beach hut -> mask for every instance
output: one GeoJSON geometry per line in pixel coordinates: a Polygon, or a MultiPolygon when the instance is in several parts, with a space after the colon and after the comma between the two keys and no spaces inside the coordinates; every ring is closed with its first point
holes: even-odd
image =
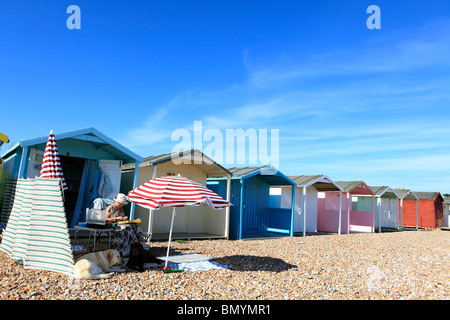
{"type": "Polygon", "coordinates": [[[445,196],[444,198],[443,205],[443,210],[444,224],[444,228],[450,228],[450,198],[449,196],[445,196]]]}
{"type": "Polygon", "coordinates": [[[444,226],[443,207],[443,203],[444,199],[440,193],[441,192],[414,192],[418,200],[419,201],[403,200],[403,219],[402,226],[421,228],[427,228],[432,229],[439,228],[444,226]]]}
{"type": "MultiPolygon", "coordinates": [[[[339,218],[342,212],[338,211],[338,216],[328,217],[334,221],[327,221],[319,220],[318,209],[318,193],[321,192],[331,191],[342,192],[342,188],[326,175],[298,175],[294,176],[287,176],[298,185],[295,187],[294,220],[294,232],[302,232],[304,237],[307,232],[311,233],[329,230],[331,229],[323,226],[327,224],[332,224],[332,228],[336,227],[333,231],[340,234],[340,227],[339,218]]],[[[281,187],[279,191],[273,190],[272,193],[277,193],[270,196],[280,204],[281,208],[290,208],[291,204],[291,187],[281,187]]]]}
{"type": "MultiPolygon", "coordinates": [[[[68,189],[64,191],[64,205],[68,223],[70,227],[74,227],[79,221],[85,221],[85,213],[94,198],[100,197],[111,198],[120,191],[121,168],[123,164],[143,162],[141,157],[94,128],[90,127],[82,129],[55,134],[56,141],[63,170],[68,189]],[[99,193],[99,183],[101,183],[101,193],[99,193]]],[[[2,155],[4,165],[0,185],[4,186],[9,179],[34,178],[39,175],[48,136],[43,136],[38,138],[23,140],[19,142],[2,155]]],[[[134,186],[137,186],[137,175],[136,177],[134,186]]],[[[131,208],[134,212],[134,203],[131,208]]]]}
{"type": "Polygon", "coordinates": [[[341,194],[335,191],[319,192],[318,197],[318,220],[323,221],[322,230],[328,232],[336,232],[339,227],[339,210],[341,210],[340,228],[342,233],[359,232],[374,232],[375,225],[374,212],[374,194],[364,181],[334,181],[343,190],[341,194]],[[363,195],[367,196],[364,201],[358,201],[358,196],[363,195]]]}
{"type": "Polygon", "coordinates": [[[387,186],[369,186],[373,193],[376,200],[375,209],[375,228],[378,229],[378,232],[381,232],[381,228],[392,229],[399,229],[399,197],[396,193],[391,187],[387,186]]]}
{"type": "MultiPolygon", "coordinates": [[[[198,150],[192,149],[182,152],[170,153],[153,156],[145,157],[139,166],[138,185],[141,185],[150,180],[159,177],[180,175],[205,186],[208,178],[223,178],[225,182],[225,193],[220,196],[229,201],[229,192],[227,197],[227,188],[232,173],[198,150]]],[[[208,206],[201,206],[197,207],[187,207],[177,209],[177,217],[174,221],[172,239],[228,238],[228,226],[229,208],[214,210],[208,206]]],[[[168,232],[171,224],[171,208],[162,208],[158,210],[152,210],[137,206],[131,219],[141,219],[140,229],[150,235],[152,239],[168,239],[168,232]]],[[[125,194],[131,191],[135,175],[135,164],[131,163],[122,167],[122,175],[121,192],[125,194]]],[[[128,210],[127,205],[123,210],[128,210]]]]}
{"type": "MultiPolygon", "coordinates": [[[[413,191],[406,189],[394,189],[394,190],[399,197],[400,201],[399,208],[399,224],[401,229],[403,229],[403,223],[404,201],[414,201],[415,203],[415,210],[414,212],[416,219],[415,221],[416,229],[418,228],[418,203],[419,199],[413,191]]],[[[412,208],[411,207],[411,203],[408,203],[408,207],[412,208]]]]}
{"type": "MultiPolygon", "coordinates": [[[[254,238],[264,238],[276,236],[293,236],[294,208],[294,201],[291,201],[291,206],[289,209],[279,207],[270,207],[270,187],[291,186],[291,199],[293,198],[296,184],[290,179],[274,167],[268,165],[257,167],[235,167],[228,169],[232,173],[231,184],[231,194],[230,201],[232,205],[230,209],[229,238],[236,240],[254,238]]],[[[222,196],[225,194],[225,180],[218,178],[212,178],[207,180],[207,187],[222,196]]]]}

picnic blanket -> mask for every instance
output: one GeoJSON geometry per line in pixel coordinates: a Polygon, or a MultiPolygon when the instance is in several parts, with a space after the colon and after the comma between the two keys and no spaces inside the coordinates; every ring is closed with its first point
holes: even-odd
{"type": "Polygon", "coordinates": [[[168,267],[176,269],[181,269],[191,271],[202,271],[214,269],[231,269],[231,267],[226,265],[222,265],[216,262],[210,261],[200,261],[196,262],[191,262],[175,264],[169,264],[168,267]]]}
{"type": "MultiPolygon", "coordinates": [[[[168,256],[168,267],[178,269],[193,271],[200,271],[214,269],[220,269],[231,268],[230,266],[222,265],[216,262],[208,261],[214,258],[213,257],[209,257],[198,254],[181,254],[179,255],[168,256]]],[[[164,263],[159,264],[155,263],[145,263],[144,266],[145,269],[149,268],[156,267],[164,266],[164,263]]],[[[161,256],[157,259],[165,260],[165,256],[161,256]]],[[[129,259],[123,259],[126,261],[129,259]]]]}

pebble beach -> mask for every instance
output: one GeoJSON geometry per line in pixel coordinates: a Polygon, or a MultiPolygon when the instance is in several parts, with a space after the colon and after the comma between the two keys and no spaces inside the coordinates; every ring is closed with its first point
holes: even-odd
{"type": "MultiPolygon", "coordinates": [[[[448,300],[450,296],[450,231],[436,230],[430,231],[421,230],[382,233],[338,234],[314,235],[239,241],[217,240],[172,241],[170,255],[195,253],[211,257],[217,262],[232,267],[228,269],[183,272],[164,274],[161,268],[150,268],[142,272],[130,271],[115,274],[112,278],[101,280],[76,280],[64,274],[40,270],[26,269],[15,263],[4,252],[0,252],[0,299],[5,300],[293,300],[448,300]]],[[[152,240],[149,244],[152,253],[157,256],[165,255],[167,242],[152,240]]],[[[107,244],[101,243],[97,249],[107,249],[107,244]]]]}

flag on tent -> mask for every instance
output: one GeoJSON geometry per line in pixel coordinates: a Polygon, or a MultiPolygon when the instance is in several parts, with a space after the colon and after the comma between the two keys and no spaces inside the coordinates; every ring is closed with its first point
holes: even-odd
{"type": "Polygon", "coordinates": [[[64,177],[61,164],[57,146],[53,130],[51,130],[46,146],[44,153],[44,155],[40,173],[40,177],[47,178],[57,178],[61,179],[62,183],[63,189],[64,190],[68,189],[64,177]]]}

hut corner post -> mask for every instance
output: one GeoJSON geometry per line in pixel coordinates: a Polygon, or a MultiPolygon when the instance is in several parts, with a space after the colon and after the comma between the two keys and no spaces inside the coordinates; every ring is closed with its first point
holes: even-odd
{"type": "MultiPolygon", "coordinates": [[[[139,166],[139,162],[137,160],[135,163],[134,179],[133,184],[133,189],[137,187],[138,181],[139,166]]],[[[135,207],[135,203],[133,202],[131,203],[130,214],[130,220],[134,220],[135,207]]]]}
{"type": "Polygon", "coordinates": [[[306,236],[306,186],[304,186],[303,189],[303,221],[303,236],[306,236]]]}
{"type": "Polygon", "coordinates": [[[293,236],[294,234],[294,224],[295,206],[295,186],[292,186],[291,203],[291,219],[290,232],[290,236],[293,236]]]}
{"type": "Polygon", "coordinates": [[[375,232],[375,207],[374,200],[375,200],[373,195],[371,196],[372,200],[372,224],[373,222],[372,232],[375,232]]]}
{"type": "Polygon", "coordinates": [[[351,226],[350,222],[350,218],[352,206],[352,197],[350,193],[348,192],[346,193],[347,197],[347,234],[350,234],[350,226],[351,226]]]}
{"type": "Polygon", "coordinates": [[[378,197],[377,200],[378,216],[378,230],[380,234],[381,232],[381,197],[378,197]]]}
{"type": "Polygon", "coordinates": [[[244,193],[244,186],[245,180],[241,180],[241,184],[240,189],[241,187],[240,194],[241,197],[240,202],[240,207],[239,224],[238,239],[240,240],[242,239],[243,229],[242,231],[243,225],[243,214],[245,206],[244,201],[245,198],[244,193]]]}
{"type": "Polygon", "coordinates": [[[419,201],[416,201],[416,231],[418,231],[418,207],[419,201]]]}
{"type": "Polygon", "coordinates": [[[25,172],[28,165],[27,166],[27,161],[29,154],[29,150],[28,146],[27,146],[23,148],[20,163],[18,177],[20,179],[24,179],[26,176],[25,172]]]}
{"type": "MultiPolygon", "coordinates": [[[[228,241],[229,238],[229,228],[230,210],[230,206],[227,206],[225,210],[226,214],[225,231],[225,236],[228,241]]],[[[230,174],[227,174],[227,182],[226,199],[229,203],[231,200],[231,178],[230,174]]]]}
{"type": "Polygon", "coordinates": [[[401,230],[403,230],[403,197],[401,200],[401,205],[400,203],[401,209],[401,213],[400,222],[401,230]]]}
{"type": "MultiPolygon", "coordinates": [[[[398,231],[400,227],[399,222],[399,214],[398,214],[399,212],[398,211],[396,212],[397,224],[397,231],[398,231]]],[[[396,206],[397,210],[398,210],[399,206],[399,199],[397,198],[396,202],[396,206]]]]}
{"type": "Polygon", "coordinates": [[[338,233],[340,236],[341,232],[342,216],[342,191],[339,191],[339,218],[338,233]]]}
{"type": "MultiPolygon", "coordinates": [[[[151,236],[153,232],[153,215],[154,209],[149,209],[149,220],[147,228],[147,231],[151,236]]],[[[151,164],[152,172],[152,179],[158,178],[157,177],[157,165],[155,165],[151,164]]]]}

